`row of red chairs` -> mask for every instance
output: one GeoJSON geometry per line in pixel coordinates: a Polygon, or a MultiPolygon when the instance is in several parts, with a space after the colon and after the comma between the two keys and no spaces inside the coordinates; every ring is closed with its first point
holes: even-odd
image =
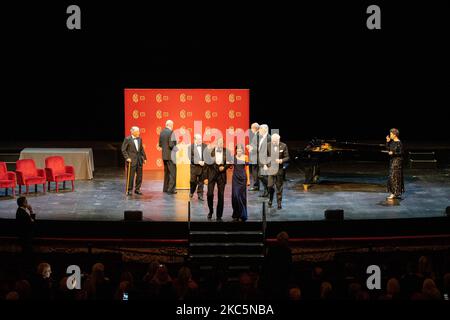
{"type": "Polygon", "coordinates": [[[16,172],[7,171],[6,162],[0,162],[0,188],[6,188],[7,193],[8,188],[12,188],[12,193],[14,197],[15,195],[16,181],[19,186],[19,194],[21,194],[22,186],[26,186],[26,193],[28,194],[30,184],[35,186],[37,192],[37,185],[42,184],[44,193],[46,189],[46,183],[48,183],[48,190],[50,190],[51,181],[56,183],[56,192],[59,192],[59,182],[71,181],[72,185],[72,191],[74,191],[74,186],[75,174],[73,166],[66,166],[64,162],[64,158],[60,156],[53,156],[45,158],[45,169],[37,169],[34,160],[30,159],[24,159],[16,161],[16,172]]]}

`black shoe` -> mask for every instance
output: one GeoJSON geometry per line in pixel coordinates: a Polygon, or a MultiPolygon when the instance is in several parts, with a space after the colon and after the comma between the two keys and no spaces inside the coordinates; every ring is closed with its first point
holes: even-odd
{"type": "Polygon", "coordinates": [[[191,199],[193,198],[193,194],[191,192],[189,195],[190,200],[191,199]]]}
{"type": "Polygon", "coordinates": [[[144,194],[139,190],[135,190],[135,194],[142,195],[144,194]]]}
{"type": "Polygon", "coordinates": [[[177,191],[171,191],[169,192],[167,193],[169,194],[177,194],[177,191]]]}
{"type": "Polygon", "coordinates": [[[239,222],[239,218],[233,218],[233,220],[231,221],[235,222],[239,222]]]}
{"type": "Polygon", "coordinates": [[[198,198],[198,200],[203,201],[204,201],[204,199],[202,195],[199,195],[198,198]]]}
{"type": "Polygon", "coordinates": [[[131,196],[132,194],[132,192],[130,190],[127,194],[127,196],[131,196]]]}
{"type": "Polygon", "coordinates": [[[259,188],[257,187],[252,187],[248,190],[251,191],[259,191],[259,188]]]}
{"type": "Polygon", "coordinates": [[[272,206],[272,201],[269,201],[268,203],[268,207],[271,208],[272,206]]]}
{"type": "Polygon", "coordinates": [[[282,209],[282,205],[280,204],[278,204],[277,209],[281,210],[282,209]]]}
{"type": "Polygon", "coordinates": [[[209,221],[210,220],[212,219],[212,213],[209,213],[207,217],[209,221]]]}
{"type": "Polygon", "coordinates": [[[222,218],[221,217],[217,217],[216,220],[218,222],[223,222],[222,218]]]}

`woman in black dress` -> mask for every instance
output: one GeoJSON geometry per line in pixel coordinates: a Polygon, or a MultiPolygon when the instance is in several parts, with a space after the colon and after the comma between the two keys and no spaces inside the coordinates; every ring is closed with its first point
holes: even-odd
{"type": "Polygon", "coordinates": [[[387,190],[390,194],[388,197],[389,200],[400,197],[400,196],[404,191],[403,168],[403,147],[401,142],[399,139],[399,131],[394,128],[390,130],[390,135],[386,137],[386,145],[390,158],[389,173],[387,186],[387,190]]]}
{"type": "Polygon", "coordinates": [[[232,203],[233,213],[232,215],[233,221],[247,221],[247,186],[249,186],[249,181],[248,159],[245,153],[244,145],[238,144],[236,148],[235,158],[234,165],[232,181],[232,203]]]}

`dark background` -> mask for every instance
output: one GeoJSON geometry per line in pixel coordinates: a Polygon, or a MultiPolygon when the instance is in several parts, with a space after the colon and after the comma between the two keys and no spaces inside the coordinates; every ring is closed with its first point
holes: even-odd
{"type": "Polygon", "coordinates": [[[449,6],[447,1],[370,1],[253,2],[199,2],[185,3],[148,1],[147,5],[131,1],[106,2],[80,1],[45,3],[16,2],[2,7],[1,24],[2,48],[0,141],[23,140],[92,140],[121,141],[124,132],[123,89],[128,87],[147,88],[249,88],[251,92],[251,119],[278,129],[285,140],[308,139],[315,136],[358,140],[383,139],[391,127],[398,127],[404,140],[449,140],[448,118],[449,94],[449,6]],[[79,4],[82,11],[82,31],[71,31],[66,28],[66,7],[71,4],[79,4]],[[366,7],[371,4],[379,4],[382,11],[382,30],[367,30],[366,25],[366,7]]]}

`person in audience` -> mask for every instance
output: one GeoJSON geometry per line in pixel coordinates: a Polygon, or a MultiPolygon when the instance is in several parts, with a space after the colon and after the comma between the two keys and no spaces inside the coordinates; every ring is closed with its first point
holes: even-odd
{"type": "Polygon", "coordinates": [[[20,300],[20,296],[18,292],[14,291],[10,291],[5,297],[5,300],[8,301],[16,301],[20,300]]]}
{"type": "Polygon", "coordinates": [[[110,280],[105,275],[105,266],[101,263],[97,263],[93,265],[91,274],[88,277],[85,284],[87,296],[88,300],[108,300],[112,298],[112,288],[110,280]]]}
{"type": "Polygon", "coordinates": [[[176,278],[173,283],[177,299],[180,300],[187,300],[192,299],[197,297],[198,291],[198,286],[196,282],[192,279],[192,275],[190,269],[184,266],[179,269],[177,280],[176,278]]]}
{"type": "Polygon", "coordinates": [[[45,262],[41,262],[37,267],[37,271],[34,277],[31,282],[32,286],[33,299],[40,300],[52,300],[54,297],[54,285],[53,280],[51,277],[52,272],[50,264],[45,262]]]}
{"type": "Polygon", "coordinates": [[[160,265],[161,264],[157,261],[155,260],[151,262],[148,267],[147,273],[144,275],[143,280],[144,283],[148,284],[152,281],[154,276],[160,265]]]}
{"type": "Polygon", "coordinates": [[[320,289],[321,285],[324,280],[324,271],[322,267],[320,266],[314,266],[311,272],[311,278],[310,278],[304,291],[305,291],[305,297],[309,298],[310,299],[320,299],[320,289]]]}
{"type": "Polygon", "coordinates": [[[29,281],[25,280],[20,280],[15,283],[14,290],[15,291],[19,294],[20,300],[29,300],[32,298],[32,294],[31,285],[29,281]]]}
{"type": "Polygon", "coordinates": [[[150,296],[157,299],[164,300],[172,300],[176,298],[175,291],[173,285],[172,279],[169,274],[168,270],[166,266],[162,264],[160,264],[153,278],[150,283],[149,290],[150,296]]]}
{"type": "Polygon", "coordinates": [[[239,286],[237,296],[231,298],[235,298],[240,301],[253,300],[257,300],[261,298],[261,297],[254,281],[254,278],[247,272],[245,272],[240,275],[239,280],[239,286]]]}
{"type": "Polygon", "coordinates": [[[391,300],[398,299],[400,295],[400,285],[399,281],[395,278],[390,278],[392,279],[389,279],[386,285],[386,293],[379,298],[382,300],[391,300]]]}
{"type": "Polygon", "coordinates": [[[358,295],[362,290],[362,285],[356,282],[352,282],[354,283],[350,283],[348,287],[348,297],[352,300],[356,300],[358,295]]]}
{"type": "Polygon", "coordinates": [[[77,291],[83,291],[81,290],[69,290],[69,289],[67,285],[67,282],[68,276],[64,277],[59,281],[59,285],[55,295],[57,301],[58,300],[67,301],[71,301],[76,300],[76,296],[79,292],[77,291]]]}
{"type": "Polygon", "coordinates": [[[289,247],[289,235],[285,232],[280,232],[277,236],[277,242],[274,246],[269,248],[264,263],[264,288],[269,297],[281,299],[285,299],[287,294],[288,284],[290,279],[292,268],[292,255],[291,250],[289,247]]]}
{"type": "Polygon", "coordinates": [[[420,293],[422,289],[423,277],[418,275],[415,264],[409,261],[406,268],[406,273],[400,278],[401,295],[403,299],[410,299],[414,293],[420,293]]]}
{"type": "Polygon", "coordinates": [[[331,283],[326,281],[325,281],[321,283],[320,288],[320,299],[323,300],[328,300],[332,298],[333,289],[331,283]]]}
{"type": "Polygon", "coordinates": [[[302,299],[302,296],[301,289],[297,286],[290,288],[288,294],[290,302],[291,301],[297,301],[302,299]]]}
{"type": "Polygon", "coordinates": [[[422,293],[425,299],[428,300],[439,300],[442,298],[440,292],[436,286],[436,285],[433,279],[429,278],[428,278],[424,280],[423,284],[422,293]]]}
{"type": "Polygon", "coordinates": [[[430,257],[426,256],[422,256],[419,258],[418,265],[418,275],[424,278],[430,278],[434,280],[435,279],[435,275],[434,275],[432,262],[430,257]]]}

